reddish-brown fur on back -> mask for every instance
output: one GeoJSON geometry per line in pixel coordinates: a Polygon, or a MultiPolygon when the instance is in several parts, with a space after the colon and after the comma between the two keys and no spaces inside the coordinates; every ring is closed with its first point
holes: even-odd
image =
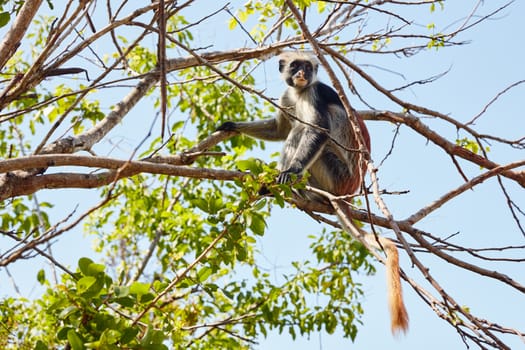
{"type": "MultiPolygon", "coordinates": [[[[354,157],[355,161],[353,165],[354,167],[352,170],[352,177],[348,179],[345,183],[341,183],[337,189],[337,195],[348,195],[353,194],[358,190],[361,185],[363,176],[366,172],[367,166],[362,154],[355,150],[356,154],[354,157]]],[[[362,118],[356,113],[356,114],[363,139],[366,147],[369,153],[371,150],[371,145],[370,136],[367,128],[362,118]]],[[[359,147],[359,142],[357,141],[357,137],[354,137],[354,141],[352,144],[352,148],[357,150],[359,147]]]]}

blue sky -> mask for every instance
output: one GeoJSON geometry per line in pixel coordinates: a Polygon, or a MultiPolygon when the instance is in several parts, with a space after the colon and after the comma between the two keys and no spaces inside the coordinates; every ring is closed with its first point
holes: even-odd
{"type": "MultiPolygon", "coordinates": [[[[460,35],[457,39],[469,41],[468,45],[427,52],[410,58],[394,58],[390,56],[353,55],[349,57],[364,68],[386,87],[393,88],[414,80],[427,78],[450,69],[448,74],[432,84],[417,86],[399,95],[408,101],[437,110],[461,121],[470,120],[499,92],[514,82],[525,78],[523,37],[525,33],[522,23],[525,6],[524,2],[516,1],[498,16],[460,35]]],[[[384,349],[456,349],[465,347],[454,329],[435,315],[405,283],[405,299],[411,320],[410,331],[406,336],[395,338],[390,334],[383,267],[378,265],[377,276],[354,276],[366,292],[362,301],[365,313],[355,344],[341,337],[341,333],[316,335],[292,342],[288,334],[271,333],[268,338],[259,339],[258,349],[384,349]]],[[[402,219],[463,182],[447,155],[407,128],[402,128],[393,154],[379,170],[380,186],[390,190],[411,190],[407,195],[386,197],[385,201],[396,219],[402,219]]],[[[449,203],[416,226],[444,237],[457,233],[454,243],[478,247],[523,244],[523,237],[514,226],[502,195],[493,179],[449,203]]],[[[477,315],[524,331],[525,325],[519,294],[492,281],[461,271],[432,256],[420,256],[435,277],[460,304],[468,306],[477,315]]],[[[302,212],[274,207],[266,234],[258,243],[261,254],[261,264],[274,272],[276,281],[288,270],[291,261],[302,260],[309,256],[307,235],[321,231],[322,227],[302,212]]],[[[477,131],[515,138],[523,136],[525,122],[522,106],[524,87],[517,87],[498,100],[475,125],[477,131]]],[[[232,36],[226,34],[225,18],[218,18],[197,32],[195,46],[214,45],[213,50],[237,48],[246,38],[239,32],[240,40],[232,40],[232,36]]],[[[53,248],[58,260],[74,266],[79,255],[90,255],[89,241],[80,241],[81,229],[66,233],[53,248]]],[[[453,3],[445,2],[445,12],[421,14],[419,24],[426,25],[429,18],[435,21],[437,29],[461,20],[474,5],[476,1],[462,1],[453,3]]],[[[377,165],[389,149],[395,127],[386,123],[368,122],[372,140],[372,156],[377,165]]],[[[283,88],[277,73],[276,59],[271,59],[256,73],[261,85],[276,97],[283,88]]],[[[16,263],[10,270],[16,277],[24,276],[21,284],[23,295],[31,296],[36,285],[36,266],[34,261],[16,263]]],[[[125,142],[132,148],[144,137],[145,130],[124,127],[112,133],[111,137],[125,142]]],[[[356,81],[357,88],[378,109],[398,108],[364,84],[356,81]]],[[[494,160],[502,163],[523,158],[523,151],[513,150],[494,144],[490,153],[494,160]]],[[[65,190],[61,192],[61,203],[55,210],[56,217],[63,217],[78,200],[78,191],[65,190]]],[[[502,263],[489,267],[502,270],[518,280],[524,275],[522,266],[502,263]]],[[[453,139],[456,131],[432,120],[424,120],[432,127],[453,139]]],[[[267,144],[267,150],[252,154],[262,159],[269,159],[271,154],[280,150],[280,144],[267,144]]],[[[81,191],[83,206],[89,207],[99,198],[94,191],[81,191]]],[[[425,285],[420,275],[402,255],[402,266],[408,274],[425,285]]],[[[520,205],[525,206],[523,189],[509,184],[511,195],[520,205]]],[[[146,107],[142,103],[130,113],[129,124],[140,120],[146,107]]],[[[485,15],[504,2],[485,2],[478,12],[485,15]]],[[[468,176],[479,174],[479,168],[462,163],[468,176]]],[[[57,193],[42,191],[39,195],[43,201],[54,197],[57,193]]],[[[361,108],[355,97],[348,95],[356,108],[361,108]]],[[[525,348],[524,344],[513,340],[514,348],[525,348]]],[[[8,289],[2,282],[0,294],[4,296],[8,289]]],[[[1,271],[0,277],[5,280],[5,273],[1,271]]],[[[326,74],[320,77],[327,83],[326,74]]],[[[203,12],[196,6],[195,13],[203,12]]]]}

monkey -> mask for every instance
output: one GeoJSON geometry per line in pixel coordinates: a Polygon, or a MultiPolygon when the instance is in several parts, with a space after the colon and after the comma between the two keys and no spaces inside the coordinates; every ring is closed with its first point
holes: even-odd
{"type": "MultiPolygon", "coordinates": [[[[302,52],[286,52],[279,56],[279,70],[283,79],[289,86],[280,99],[279,105],[282,109],[275,118],[252,122],[225,122],[217,130],[236,131],[260,139],[272,141],[285,140],[278,167],[281,171],[277,179],[277,183],[288,183],[294,173],[298,177],[307,170],[310,174],[309,184],[337,195],[353,194],[360,186],[362,180],[358,173],[366,171],[365,164],[359,170],[358,152],[351,152],[347,150],[357,148],[358,144],[341,101],[335,91],[330,87],[317,80],[318,62],[315,56],[302,52]]],[[[368,132],[362,119],[359,124],[368,149],[370,149],[370,142],[368,132]]]]}
{"type": "MultiPolygon", "coordinates": [[[[290,183],[293,179],[308,173],[307,184],[338,196],[352,195],[361,187],[363,174],[366,170],[366,163],[360,159],[362,155],[357,150],[359,143],[340,98],[335,90],[317,79],[319,61],[313,54],[302,51],[288,51],[279,55],[279,70],[282,79],[288,86],[279,99],[280,110],[274,118],[249,122],[239,122],[227,121],[217,128],[218,131],[234,131],[256,138],[271,141],[284,141],[278,164],[279,174],[275,182],[281,184],[290,183]]],[[[366,233],[368,237],[367,241],[378,249],[384,249],[387,255],[386,267],[389,292],[389,302],[391,314],[391,327],[394,334],[400,331],[406,332],[408,328],[408,315],[403,302],[399,270],[399,260],[397,248],[389,239],[366,233]]],[[[371,145],[369,133],[363,121],[356,112],[358,123],[366,148],[370,153],[371,145]]],[[[311,201],[324,201],[324,197],[318,194],[300,192],[302,196],[311,201]]]]}

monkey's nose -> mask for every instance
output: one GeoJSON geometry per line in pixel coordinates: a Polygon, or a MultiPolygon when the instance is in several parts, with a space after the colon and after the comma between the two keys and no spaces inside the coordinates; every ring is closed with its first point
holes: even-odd
{"type": "Polygon", "coordinates": [[[304,70],[303,72],[302,70],[297,72],[296,79],[301,82],[306,82],[307,80],[305,76],[304,70]]]}

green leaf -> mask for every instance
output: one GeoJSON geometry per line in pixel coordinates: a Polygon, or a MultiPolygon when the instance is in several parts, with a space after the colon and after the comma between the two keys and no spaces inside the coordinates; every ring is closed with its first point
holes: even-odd
{"type": "Polygon", "coordinates": [[[0,27],[2,27],[6,25],[10,20],[10,16],[9,12],[0,12],[0,27]]]}
{"type": "Polygon", "coordinates": [[[97,277],[93,276],[88,276],[84,277],[77,281],[77,294],[85,298],[92,298],[97,296],[101,293],[104,286],[105,278],[104,274],[97,277]]]}
{"type": "Polygon", "coordinates": [[[40,340],[38,340],[35,345],[34,350],[48,350],[48,347],[40,340]]]}
{"type": "Polygon", "coordinates": [[[266,221],[265,223],[264,217],[257,213],[253,213],[250,217],[249,227],[253,232],[255,234],[260,236],[264,235],[265,230],[266,226],[266,221]]]}
{"type": "Polygon", "coordinates": [[[121,337],[121,333],[119,331],[112,329],[105,329],[100,337],[100,344],[103,345],[108,345],[117,343],[121,337]]]}
{"type": "Polygon", "coordinates": [[[80,270],[83,275],[88,276],[89,266],[89,265],[93,263],[94,262],[90,259],[85,257],[83,257],[79,259],[78,264],[80,270]]]}
{"type": "Polygon", "coordinates": [[[256,174],[260,173],[262,170],[261,161],[257,159],[253,158],[252,158],[244,160],[240,160],[236,162],[236,166],[242,171],[246,171],[248,170],[253,173],[256,174]]]}
{"type": "Polygon", "coordinates": [[[79,259],[79,263],[78,263],[81,273],[85,276],[95,276],[99,274],[104,272],[105,268],[105,266],[101,264],[97,264],[92,261],[91,259],[83,257],[79,259]]]}
{"type": "Polygon", "coordinates": [[[153,300],[156,297],[151,293],[145,293],[147,294],[142,294],[139,299],[139,302],[142,303],[147,303],[153,300]]]}
{"type": "Polygon", "coordinates": [[[70,330],[73,328],[66,326],[62,328],[57,332],[57,339],[60,340],[65,340],[67,339],[67,335],[70,330]]]}
{"type": "Polygon", "coordinates": [[[37,274],[37,281],[42,285],[46,282],[46,278],[44,269],[40,269],[37,274]]]}
{"type": "Polygon", "coordinates": [[[466,149],[467,149],[476,154],[478,154],[479,150],[480,150],[479,147],[478,143],[474,140],[473,140],[466,138],[461,138],[463,139],[458,139],[456,140],[456,144],[466,149]]]}
{"type": "Polygon", "coordinates": [[[189,287],[193,285],[195,285],[195,281],[193,279],[185,278],[177,285],[181,288],[185,288],[189,287]]]}
{"type": "Polygon", "coordinates": [[[244,261],[246,260],[248,255],[247,251],[245,247],[239,244],[238,243],[235,247],[237,252],[237,259],[240,261],[244,261]]]}
{"type": "Polygon", "coordinates": [[[207,200],[203,198],[195,198],[192,202],[196,207],[205,212],[209,212],[209,204],[207,200]]]}
{"type": "Polygon", "coordinates": [[[147,330],[145,335],[144,336],[141,341],[141,345],[146,346],[147,346],[147,349],[168,349],[162,344],[163,340],[164,342],[165,336],[161,331],[155,330],[150,326],[147,330]],[[150,345],[159,345],[162,347],[153,347],[150,345]]]}
{"type": "Polygon", "coordinates": [[[126,286],[117,286],[114,288],[114,292],[115,296],[119,298],[128,296],[130,292],[130,287],[126,286]]]}
{"type": "Polygon", "coordinates": [[[66,308],[61,312],[60,311],[59,318],[61,319],[65,319],[69,316],[76,312],[79,309],[75,306],[72,305],[66,308]]]}
{"type": "Polygon", "coordinates": [[[202,283],[203,282],[207,279],[209,278],[213,271],[212,270],[210,267],[204,267],[197,272],[197,280],[202,283]]]}
{"type": "Polygon", "coordinates": [[[129,327],[127,328],[125,328],[120,338],[120,342],[123,344],[127,344],[134,340],[136,336],[139,332],[139,328],[129,327]]]}
{"type": "Polygon", "coordinates": [[[105,265],[93,263],[89,265],[88,270],[88,275],[91,276],[95,276],[99,274],[104,272],[105,268],[105,265]]]}
{"type": "Polygon", "coordinates": [[[67,333],[67,338],[70,345],[73,350],[80,350],[84,349],[83,341],[81,339],[77,333],[72,329],[70,329],[67,333]]]}
{"type": "Polygon", "coordinates": [[[137,294],[135,295],[140,296],[148,293],[149,291],[150,285],[149,283],[135,282],[130,286],[129,292],[132,294],[137,294]]]}
{"type": "Polygon", "coordinates": [[[97,280],[95,277],[91,276],[87,276],[82,278],[77,282],[78,294],[82,294],[88,291],[90,288],[96,284],[97,280]]]}
{"type": "Polygon", "coordinates": [[[115,302],[125,307],[132,307],[134,306],[136,302],[135,299],[134,299],[130,297],[122,297],[114,299],[115,302]]]}

